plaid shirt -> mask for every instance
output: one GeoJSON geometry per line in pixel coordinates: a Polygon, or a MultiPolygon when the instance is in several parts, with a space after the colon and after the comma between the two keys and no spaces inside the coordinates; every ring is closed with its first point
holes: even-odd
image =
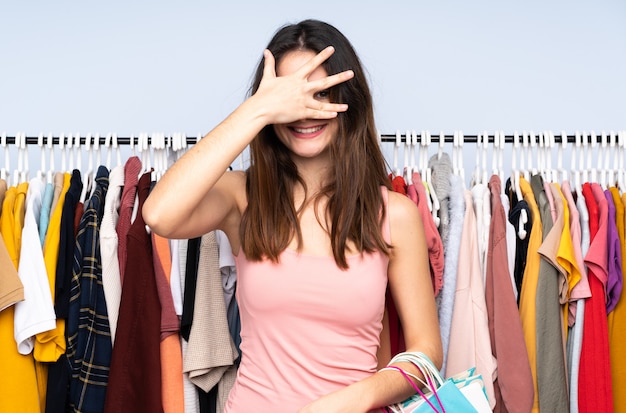
{"type": "Polygon", "coordinates": [[[71,372],[69,397],[71,409],[75,412],[103,412],[112,352],[111,338],[103,286],[99,239],[99,228],[102,217],[106,192],[108,188],[108,169],[101,165],[97,172],[94,191],[85,205],[78,231],[75,245],[70,297],[70,307],[66,330],[67,340],[67,355],[71,372]]]}

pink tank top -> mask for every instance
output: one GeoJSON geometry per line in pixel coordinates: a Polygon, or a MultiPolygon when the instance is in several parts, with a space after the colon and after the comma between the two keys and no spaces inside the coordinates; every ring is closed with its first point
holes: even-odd
{"type": "MultiPolygon", "coordinates": [[[[269,261],[249,262],[241,252],[236,259],[238,282],[236,296],[240,307],[242,360],[225,408],[225,413],[272,412],[295,412],[315,399],[376,373],[377,353],[384,309],[387,278],[388,258],[379,252],[348,257],[349,270],[338,269],[333,257],[303,255],[291,250],[281,253],[279,265],[269,261]]],[[[384,219],[383,234],[386,240],[390,241],[388,220],[384,219]]],[[[383,189],[383,198],[387,203],[387,191],[383,189]]]]}

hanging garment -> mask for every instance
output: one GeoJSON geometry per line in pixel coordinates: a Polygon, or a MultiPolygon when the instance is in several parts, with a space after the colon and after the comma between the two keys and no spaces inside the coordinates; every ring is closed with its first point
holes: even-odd
{"type": "Polygon", "coordinates": [[[598,184],[584,183],[582,189],[589,216],[590,245],[585,260],[588,270],[588,277],[592,296],[585,302],[585,318],[580,362],[578,396],[579,412],[583,413],[600,411],[609,413],[613,412],[612,384],[610,374],[610,358],[608,344],[608,330],[606,313],[605,284],[607,277],[607,257],[606,253],[608,212],[605,198],[598,184]]]}
{"type": "Polygon", "coordinates": [[[439,202],[440,208],[438,212],[440,220],[438,228],[444,246],[444,251],[448,251],[445,247],[448,243],[449,230],[450,226],[449,208],[448,203],[453,191],[450,180],[452,176],[452,163],[447,153],[440,153],[432,156],[429,161],[428,166],[431,170],[431,181],[436,195],[439,202]]]}
{"type": "Polygon", "coordinates": [[[103,411],[105,401],[111,357],[111,341],[103,289],[99,240],[99,230],[103,212],[106,193],[108,188],[108,169],[104,166],[100,166],[97,171],[93,193],[85,204],[84,211],[79,227],[74,254],[74,261],[69,312],[67,323],[67,355],[72,373],[70,381],[70,406],[77,411],[103,411]]]}
{"type": "MultiPolygon", "coordinates": [[[[199,397],[199,393],[201,390],[194,385],[189,379],[188,373],[183,373],[184,396],[185,408],[185,413],[198,413],[200,408],[199,397]]],[[[188,245],[190,240],[182,239],[178,241],[178,249],[174,252],[179,257],[178,261],[179,267],[181,285],[180,286],[182,296],[185,294],[185,287],[187,283],[187,271],[186,273],[187,263],[188,245]]],[[[188,341],[183,337],[181,331],[180,338],[183,361],[187,355],[188,341]]],[[[183,307],[180,316],[182,321],[182,314],[185,310],[186,301],[181,297],[181,303],[183,307]]],[[[195,264],[197,266],[197,260],[195,264]]]]}
{"type": "Polygon", "coordinates": [[[54,329],[56,325],[56,318],[42,251],[40,245],[37,223],[36,219],[39,215],[43,190],[43,183],[40,178],[34,178],[29,181],[26,202],[24,225],[22,232],[22,240],[21,251],[26,251],[27,253],[20,254],[18,272],[25,290],[25,300],[15,304],[15,316],[14,320],[15,338],[20,354],[28,354],[33,350],[36,335],[45,331],[54,329]]]}
{"type": "Polygon", "coordinates": [[[608,272],[606,285],[607,313],[612,312],[620,299],[622,291],[622,285],[621,250],[620,241],[617,228],[616,219],[616,207],[611,192],[605,189],[604,194],[608,205],[607,236],[608,272]]]}
{"type": "MultiPolygon", "coordinates": [[[[138,213],[127,234],[127,255],[134,258],[126,262],[126,275],[123,280],[115,347],[112,353],[109,381],[104,412],[109,413],[122,413],[140,411],[159,413],[163,411],[161,396],[160,336],[161,324],[161,311],[153,263],[151,239],[146,230],[146,225],[141,214],[138,213]]],[[[141,209],[150,189],[150,172],[142,174],[137,186],[138,208],[141,209]]]]}
{"type": "Polygon", "coordinates": [[[546,255],[550,255],[557,250],[563,223],[562,219],[554,221],[556,217],[551,191],[546,192],[542,177],[538,174],[531,177],[531,185],[539,209],[542,228],[542,243],[537,252],[542,256],[539,267],[536,296],[536,346],[538,350],[536,362],[539,409],[548,411],[566,412],[568,408],[568,399],[567,395],[564,344],[561,323],[561,308],[559,304],[558,270],[551,264],[556,258],[546,259],[546,255]]]}
{"type": "Polygon", "coordinates": [[[118,259],[120,267],[120,277],[123,284],[124,278],[128,248],[127,247],[127,235],[131,227],[133,211],[135,204],[139,176],[142,166],[140,159],[135,156],[131,156],[126,162],[124,166],[124,185],[121,197],[119,212],[119,216],[116,228],[118,239],[118,259]]]}
{"type": "MultiPolygon", "coordinates": [[[[76,207],[80,201],[80,197],[83,186],[80,171],[74,170],[70,179],[70,184],[63,201],[60,221],[58,253],[56,266],[55,297],[55,309],[57,313],[57,318],[61,318],[66,324],[69,313],[71,284],[72,281],[77,228],[75,223],[76,207]]],[[[54,362],[49,364],[46,397],[46,413],[65,413],[69,404],[69,385],[71,374],[67,357],[65,352],[54,362]]]]}
{"type": "Polygon", "coordinates": [[[521,176],[519,183],[524,199],[527,203],[531,211],[530,218],[532,225],[529,234],[528,250],[525,269],[523,276],[522,287],[520,294],[520,299],[519,308],[531,373],[533,377],[534,394],[533,413],[539,413],[539,404],[537,382],[537,354],[536,307],[537,289],[539,269],[541,260],[538,250],[543,238],[540,213],[530,183],[521,176]]]}
{"type": "MultiPolygon", "coordinates": [[[[622,295],[617,303],[615,308],[608,316],[608,327],[612,381],[614,389],[621,389],[626,388],[626,359],[623,355],[626,350],[626,300],[622,290],[622,295]]],[[[612,187],[611,190],[616,208],[616,222],[622,254],[622,278],[626,277],[626,222],[626,192],[620,196],[618,188],[612,187]]],[[[614,410],[618,413],[622,413],[626,412],[626,392],[620,391],[613,391],[614,410]]]]}
{"type": "Polygon", "coordinates": [[[0,312],[20,301],[24,300],[24,287],[12,262],[3,239],[0,236],[0,312]]]}
{"type": "Polygon", "coordinates": [[[443,275],[445,259],[442,240],[434,221],[431,213],[428,207],[427,194],[420,174],[414,171],[412,179],[413,181],[413,186],[417,195],[418,202],[417,204],[423,224],[425,233],[428,251],[431,274],[431,278],[433,283],[435,297],[438,295],[443,283],[443,275]]]}
{"type": "Polygon", "coordinates": [[[517,412],[522,413],[530,411],[533,403],[533,382],[522,329],[507,263],[508,257],[506,249],[506,216],[500,199],[501,187],[499,175],[493,175],[490,180],[488,186],[491,192],[491,220],[489,224],[489,240],[487,252],[485,293],[492,353],[497,362],[497,374],[493,383],[495,398],[495,405],[494,412],[517,412]]]}
{"type": "Polygon", "coordinates": [[[447,190],[438,191],[445,188],[442,184],[436,192],[439,197],[441,192],[447,194],[445,198],[440,199],[442,221],[445,214],[446,228],[446,236],[441,238],[444,251],[444,261],[443,284],[441,291],[437,298],[438,315],[443,352],[442,372],[446,371],[449,341],[457,280],[459,251],[461,247],[461,235],[465,210],[463,194],[463,184],[458,176],[449,176],[450,181],[447,190]]]}
{"type": "Polygon", "coordinates": [[[105,199],[105,205],[100,230],[100,242],[102,266],[102,272],[103,286],[107,309],[112,344],[114,347],[122,291],[122,287],[119,260],[118,255],[118,236],[116,231],[116,227],[119,217],[119,211],[121,200],[121,195],[124,184],[124,166],[117,166],[110,171],[109,178],[109,185],[105,199]]]}
{"type": "Polygon", "coordinates": [[[183,371],[189,374],[190,381],[206,393],[210,392],[214,387],[218,386],[216,395],[217,405],[216,411],[222,412],[230,391],[234,383],[236,372],[235,361],[238,357],[238,352],[229,331],[219,263],[219,245],[214,231],[202,236],[198,266],[198,276],[195,303],[194,321],[190,333],[189,344],[183,366],[183,371]],[[211,348],[212,352],[206,352],[205,348],[211,348]]]}
{"type": "Polygon", "coordinates": [[[477,374],[481,374],[485,385],[485,390],[491,404],[495,405],[496,401],[493,388],[493,378],[497,369],[496,361],[492,354],[484,286],[478,248],[476,221],[471,191],[463,190],[465,209],[462,231],[462,237],[458,260],[458,271],[448,350],[448,355],[445,378],[472,367],[476,367],[477,374]]]}
{"type": "Polygon", "coordinates": [[[523,230],[526,234],[530,233],[532,226],[532,215],[527,202],[523,199],[517,199],[517,195],[511,187],[511,180],[508,179],[505,191],[509,198],[509,202],[511,207],[508,216],[509,221],[516,229],[515,256],[515,260],[513,276],[515,282],[517,293],[517,302],[519,307],[519,303],[528,250],[529,236],[520,237],[519,228],[521,216],[524,210],[527,218],[527,222],[523,224],[523,230]]]}
{"type": "Polygon", "coordinates": [[[43,248],[51,211],[52,204],[54,192],[54,186],[53,182],[47,182],[43,193],[41,209],[40,214],[38,218],[38,224],[41,247],[43,248]]]}
{"type": "MultiPolygon", "coordinates": [[[[10,306],[24,299],[24,287],[20,280],[16,269],[12,262],[3,238],[0,235],[0,312],[10,306]]],[[[4,179],[0,179],[0,217],[2,210],[2,206],[7,188],[7,184],[4,179]]]]}
{"type": "Polygon", "coordinates": [[[162,400],[164,413],[183,413],[184,407],[182,370],[183,372],[181,346],[178,335],[179,329],[179,321],[175,311],[170,284],[170,277],[172,266],[169,240],[151,232],[154,267],[158,293],[161,306],[161,336],[160,347],[162,390],[162,400]]]}
{"type": "MultiPolygon", "coordinates": [[[[49,285],[53,301],[56,303],[56,298],[57,266],[59,259],[59,251],[61,236],[61,219],[66,195],[70,187],[72,175],[68,173],[55,174],[55,193],[58,193],[58,199],[53,204],[43,249],[44,258],[49,285]],[[57,192],[56,188],[60,188],[57,192]]],[[[54,362],[59,359],[60,356],[66,352],[65,320],[66,312],[62,311],[61,318],[57,317],[56,326],[54,330],[49,331],[38,334],[34,350],[35,360],[43,363],[54,362]]],[[[38,364],[39,368],[46,370],[46,365],[38,364]]],[[[73,248],[69,247],[69,251],[65,250],[61,253],[73,252],[73,248]]],[[[67,306],[59,306],[59,309],[66,310],[67,306]]],[[[73,256],[68,264],[73,265],[73,256]]],[[[69,245],[73,245],[72,241],[69,245]]],[[[47,383],[47,379],[43,382],[47,383]]]]}
{"type": "MultiPolygon", "coordinates": [[[[14,336],[14,306],[9,306],[0,312],[0,364],[0,412],[9,412],[40,413],[41,411],[33,354],[23,355],[18,352],[14,336]]],[[[14,227],[16,220],[14,215],[24,213],[20,211],[14,211],[17,192],[17,187],[10,187],[6,191],[2,206],[2,213],[0,217],[0,231],[7,249],[8,254],[15,271],[17,272],[18,260],[18,249],[15,241],[16,237],[14,233],[23,229],[14,227]]]]}
{"type": "MultiPolygon", "coordinates": [[[[517,287],[514,275],[515,267],[515,259],[516,253],[515,248],[517,241],[517,236],[515,227],[508,220],[505,222],[506,228],[507,263],[515,300],[517,302],[519,293],[517,287]]],[[[501,191],[500,196],[501,202],[505,213],[505,217],[509,217],[510,207],[509,200],[506,194],[501,191]]]]}

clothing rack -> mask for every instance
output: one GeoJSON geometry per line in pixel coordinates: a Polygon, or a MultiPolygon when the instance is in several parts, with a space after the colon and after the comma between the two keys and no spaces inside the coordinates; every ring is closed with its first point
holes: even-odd
{"type": "MultiPolygon", "coordinates": [[[[561,133],[556,135],[549,132],[524,132],[509,134],[498,133],[468,134],[442,134],[421,132],[417,133],[380,134],[380,142],[407,142],[407,135],[414,142],[421,142],[426,138],[432,143],[439,143],[443,138],[443,142],[455,143],[460,138],[465,143],[494,143],[497,137],[507,143],[539,143],[548,133],[555,143],[561,143],[565,141],[569,143],[596,143],[609,142],[612,138],[615,143],[618,136],[623,136],[625,132],[603,131],[599,133],[582,131],[584,132],[572,134],[561,133]]],[[[53,136],[52,134],[35,136],[23,136],[16,139],[17,135],[7,136],[3,134],[0,139],[0,146],[13,145],[22,140],[27,145],[49,145],[49,140],[52,139],[52,145],[95,145],[97,140],[97,145],[140,145],[142,142],[151,145],[153,140],[152,135],[146,135],[144,142],[140,135],[118,137],[114,134],[100,135],[75,136],[70,134],[53,136]]],[[[163,136],[166,143],[170,143],[176,135],[181,138],[182,144],[194,144],[200,140],[203,135],[189,136],[183,134],[168,134],[163,136]]]]}

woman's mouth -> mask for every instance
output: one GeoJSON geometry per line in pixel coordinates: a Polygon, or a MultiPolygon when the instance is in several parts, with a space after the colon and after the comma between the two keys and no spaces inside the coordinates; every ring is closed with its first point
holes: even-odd
{"type": "Polygon", "coordinates": [[[318,136],[325,127],[325,125],[316,125],[318,126],[304,127],[291,127],[289,128],[297,138],[312,138],[318,136]]]}

